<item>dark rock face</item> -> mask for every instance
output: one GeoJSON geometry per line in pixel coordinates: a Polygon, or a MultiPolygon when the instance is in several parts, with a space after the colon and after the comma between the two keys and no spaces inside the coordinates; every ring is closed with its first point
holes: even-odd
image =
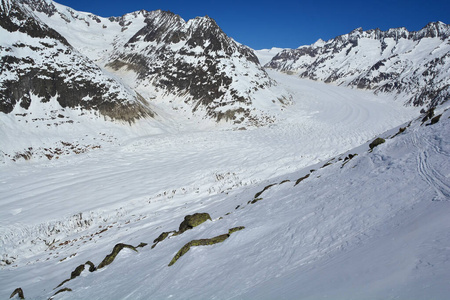
{"type": "MultiPolygon", "coordinates": [[[[212,18],[207,17],[197,18],[185,22],[181,17],[170,12],[160,11],[155,11],[146,14],[146,25],[140,30],[121,48],[117,49],[106,66],[116,71],[123,67],[136,71],[139,82],[150,82],[154,86],[175,95],[185,95],[192,105],[194,113],[199,107],[206,110],[207,116],[219,120],[223,116],[216,110],[221,106],[234,104],[238,106],[251,105],[252,101],[251,94],[257,90],[267,88],[275,84],[260,65],[258,60],[252,50],[235,42],[224,33],[212,18]],[[245,81],[248,87],[246,91],[240,90],[233,86],[239,81],[245,81]],[[246,69],[242,75],[239,69],[246,69]]],[[[248,109],[238,112],[245,115],[248,109]]]]}
{"type": "Polygon", "coordinates": [[[301,77],[360,88],[373,90],[377,93],[381,92],[396,93],[406,95],[406,104],[433,107],[444,102],[449,98],[450,90],[450,79],[444,74],[450,64],[450,26],[440,22],[434,22],[416,32],[410,32],[403,28],[390,29],[384,32],[379,29],[364,31],[360,27],[348,34],[337,37],[328,41],[294,49],[282,51],[269,62],[266,67],[297,74],[301,77]]]}
{"type": "MultiPolygon", "coordinates": [[[[17,104],[26,109],[30,106],[32,101],[48,102],[54,97],[62,107],[96,110],[109,117],[130,122],[142,117],[153,116],[153,112],[145,106],[142,99],[138,99],[139,96],[130,92],[120,84],[108,76],[95,64],[72,48],[64,37],[38,20],[18,2],[12,0],[9,11],[0,11],[0,29],[8,32],[10,40],[0,43],[0,111],[4,113],[10,113],[17,104]]],[[[43,1],[24,1],[28,2],[36,2],[43,5],[36,7],[44,9],[47,2],[43,1]]]]}
{"type": "Polygon", "coordinates": [[[55,7],[52,2],[45,1],[41,0],[19,0],[23,3],[28,5],[37,11],[46,13],[47,15],[51,16],[57,13],[57,9],[55,7]]]}

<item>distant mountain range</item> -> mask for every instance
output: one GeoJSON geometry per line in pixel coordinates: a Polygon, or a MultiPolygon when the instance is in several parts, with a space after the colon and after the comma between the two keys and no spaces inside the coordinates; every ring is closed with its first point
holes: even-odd
{"type": "MultiPolygon", "coordinates": [[[[282,108],[291,103],[289,93],[280,89],[263,68],[253,50],[238,43],[224,33],[213,19],[206,16],[185,21],[178,15],[160,10],[150,12],[142,10],[119,17],[104,18],[88,13],[79,12],[49,0],[1,0],[0,13],[0,29],[2,36],[0,44],[0,111],[7,114],[12,112],[17,105],[27,109],[32,101],[45,102],[55,99],[64,108],[78,108],[97,111],[111,119],[132,122],[140,118],[155,117],[155,110],[182,110],[197,117],[227,122],[241,126],[264,125],[274,122],[276,118],[263,109],[269,105],[282,108]]],[[[381,92],[400,94],[409,105],[433,107],[447,100],[450,92],[450,27],[442,22],[429,24],[418,32],[408,32],[404,27],[385,31],[356,29],[350,33],[325,42],[321,40],[312,45],[280,51],[264,67],[291,73],[305,78],[381,92]]]]}
{"type": "Polygon", "coordinates": [[[382,31],[378,29],[365,31],[359,28],[348,34],[342,35],[327,41],[320,40],[313,45],[300,47],[296,49],[286,49],[279,53],[268,63],[266,67],[294,74],[300,77],[364,89],[370,89],[376,92],[383,92],[405,94],[408,104],[433,107],[447,101],[450,95],[450,26],[441,22],[429,23],[429,24],[417,32],[410,32],[405,28],[398,28],[382,31]]]}

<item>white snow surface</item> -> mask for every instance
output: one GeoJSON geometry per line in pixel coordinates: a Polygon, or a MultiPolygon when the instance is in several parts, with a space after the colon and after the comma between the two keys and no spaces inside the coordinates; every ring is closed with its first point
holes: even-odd
{"type": "Polygon", "coordinates": [[[49,16],[45,13],[36,11],[33,13],[37,16],[46,24],[64,36],[72,46],[92,60],[100,65],[109,57],[114,48],[124,44],[140,29],[145,26],[145,19],[144,12],[140,11],[124,15],[124,26],[121,26],[117,20],[97,16],[90,13],[77,11],[71,8],[52,1],[52,3],[59,13],[49,16]]]}
{"type": "Polygon", "coordinates": [[[263,67],[265,65],[272,60],[272,58],[278,54],[280,52],[284,50],[284,48],[273,47],[270,49],[268,49],[254,50],[255,55],[257,56],[260,63],[263,67]]]}
{"type": "Polygon", "coordinates": [[[428,126],[417,119],[410,123],[418,109],[402,107],[392,96],[328,85],[270,71],[270,76],[293,95],[294,104],[276,112],[278,122],[270,126],[241,131],[225,130],[220,125],[199,124],[196,119],[179,118],[168,113],[157,120],[147,120],[132,126],[106,121],[71,109],[63,113],[75,122],[49,127],[42,106],[30,107],[27,117],[19,112],[0,116],[0,149],[14,149],[14,144],[48,147],[59,141],[94,144],[102,147],[79,154],[70,153],[49,161],[45,156],[13,162],[5,157],[0,167],[0,298],[6,299],[17,286],[23,288],[26,299],[49,299],[58,289],[66,287],[73,291],[57,294],[54,299],[313,299],[446,299],[450,291],[450,221],[450,174],[449,111],[439,108],[435,114],[443,113],[438,123],[428,126]],[[89,260],[97,266],[118,242],[136,246],[142,242],[150,244],[136,252],[125,248],[109,266],[91,273],[87,271],[55,289],[79,265],[89,260]],[[177,230],[185,215],[206,211],[213,219],[178,236],[171,236],[151,249],[152,241],[165,231],[177,230]],[[193,247],[172,266],[168,267],[170,260],[182,246],[191,240],[218,236],[237,226],[246,226],[221,244],[193,247]],[[370,152],[368,144],[378,135],[387,141],[370,152]],[[275,184],[262,193],[258,202],[251,204],[256,194],[271,184],[275,184]],[[40,114],[43,118],[33,123],[30,116],[40,114]],[[354,153],[359,154],[351,160],[343,159],[354,153]],[[401,127],[407,127],[404,132],[394,137],[401,127]],[[296,180],[308,174],[307,178],[295,185],[296,180]]]}

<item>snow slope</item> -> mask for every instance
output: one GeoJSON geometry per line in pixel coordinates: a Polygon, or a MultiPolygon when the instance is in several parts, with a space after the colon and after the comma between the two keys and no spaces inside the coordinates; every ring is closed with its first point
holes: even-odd
{"type": "MultiPolygon", "coordinates": [[[[118,122],[105,122],[97,112],[76,107],[62,107],[54,96],[43,103],[33,95],[28,107],[16,105],[10,114],[0,113],[0,239],[0,298],[7,298],[20,286],[28,299],[257,299],[337,299],[446,299],[450,291],[450,245],[448,216],[450,212],[449,105],[438,107],[431,118],[417,117],[418,109],[402,106],[410,95],[378,94],[309,80],[261,69],[250,50],[228,39],[212,19],[200,18],[186,22],[171,13],[141,11],[118,18],[106,19],[73,10],[46,0],[21,0],[34,9],[22,19],[49,31],[35,16],[64,35],[82,54],[101,65],[122,52],[153,56],[155,48],[161,56],[147,62],[164,65],[166,57],[202,69],[203,57],[227,73],[234,69],[233,81],[228,86],[240,93],[262,82],[271,88],[251,89],[252,104],[240,107],[269,114],[268,126],[236,130],[242,125],[230,126],[201,120],[189,111],[183,94],[168,94],[144,81],[134,87],[155,105],[156,119],[139,119],[131,126],[118,122]],[[177,230],[185,215],[207,211],[212,219],[180,235],[173,234],[153,247],[152,243],[161,233],[177,230]],[[96,267],[120,242],[135,246],[147,243],[133,251],[131,246],[122,250],[112,264],[94,271],[72,272],[88,261],[96,267]],[[190,241],[227,235],[221,244],[193,247],[172,266],[167,266],[175,254],[190,241]],[[179,29],[157,34],[158,24],[179,29]],[[369,144],[381,135],[386,141],[374,148],[369,144]],[[202,36],[210,34],[221,38],[203,43],[202,36]],[[276,94],[293,96],[288,98],[277,99],[276,94]],[[242,229],[230,234],[232,228],[242,229]]],[[[398,52],[417,60],[443,57],[424,64],[430,72],[422,76],[445,83],[447,68],[439,69],[440,62],[446,64],[447,52],[432,36],[423,36],[411,43],[400,37],[398,52]]],[[[118,84],[132,81],[140,75],[117,61],[111,73],[92,67],[118,84]]],[[[17,42],[19,34],[4,30],[0,34],[15,38],[8,47],[27,57],[25,51],[50,51],[31,38],[25,46],[17,42]]],[[[350,39],[334,41],[330,48],[347,45],[351,51],[376,49],[364,32],[356,31],[352,34],[364,36],[355,46],[350,39]]],[[[233,103],[214,103],[210,113],[224,113],[238,107],[233,103]]],[[[10,15],[13,0],[0,0],[2,14],[10,15]]],[[[161,74],[178,75],[161,79],[183,82],[181,74],[165,68],[161,74]]],[[[362,51],[352,67],[371,60],[362,51]]],[[[263,61],[279,49],[258,52],[263,61]]],[[[318,41],[311,49],[323,49],[328,42],[318,41]]],[[[216,92],[228,94],[219,83],[216,92]]],[[[68,46],[62,40],[57,49],[68,46]]],[[[89,60],[77,52],[79,59],[89,60]]]]}
{"type": "Polygon", "coordinates": [[[449,284],[450,276],[448,270],[450,266],[449,260],[448,247],[450,243],[447,233],[450,228],[448,220],[449,208],[448,202],[429,202],[412,206],[408,212],[402,214],[394,219],[395,223],[389,222],[379,228],[377,232],[366,241],[352,249],[339,250],[337,254],[274,279],[255,286],[240,295],[235,299],[323,299],[327,298],[342,299],[446,299],[450,292],[449,284]]]}
{"type": "Polygon", "coordinates": [[[257,56],[260,63],[260,64],[264,66],[265,65],[271,61],[273,57],[275,57],[277,54],[286,49],[274,47],[270,49],[268,49],[254,50],[256,56],[257,56]]]}
{"type": "MultiPolygon", "coordinates": [[[[361,153],[344,167],[336,166],[334,172],[321,174],[321,178],[313,178],[318,182],[305,184],[301,195],[288,195],[288,199],[294,197],[302,203],[306,202],[315,207],[314,217],[326,216],[323,223],[311,228],[317,237],[336,241],[338,245],[333,255],[328,254],[316,262],[309,262],[276,278],[250,288],[235,299],[294,299],[445,299],[449,296],[450,268],[449,238],[450,188],[450,145],[448,139],[448,125],[450,114],[447,109],[441,117],[442,122],[431,126],[429,121],[423,123],[421,118],[411,122],[403,133],[394,137],[394,130],[384,135],[392,138],[371,153],[361,153]],[[316,188],[314,202],[306,197],[312,188],[316,188]],[[326,184],[326,191],[317,189],[319,181],[326,184]],[[319,234],[321,230],[330,230],[329,235],[319,234]],[[338,228],[347,228],[340,233],[338,228]],[[327,225],[338,226],[331,229],[327,225]],[[362,226],[355,226],[360,221],[362,226]]],[[[302,220],[299,225],[290,223],[285,232],[300,232],[305,238],[305,229],[311,226],[302,220]]],[[[307,204],[301,209],[304,215],[307,204]]]]}
{"type": "Polygon", "coordinates": [[[445,111],[438,123],[428,126],[417,119],[407,126],[417,111],[368,92],[332,86],[273,72],[269,74],[294,95],[295,105],[281,112],[275,125],[246,131],[194,130],[196,124],[183,130],[126,138],[126,133],[116,133],[120,142],[82,154],[62,156],[57,160],[32,160],[0,165],[0,255],[0,298],[7,298],[17,286],[23,288],[26,299],[47,299],[62,287],[70,288],[73,292],[61,292],[54,299],[81,299],[216,298],[318,298],[337,295],[344,299],[364,298],[363,290],[374,300],[426,294],[435,299],[445,299],[450,278],[448,271],[449,224],[445,217],[449,211],[449,111],[445,111]],[[89,260],[97,266],[118,242],[137,246],[141,241],[150,244],[136,252],[125,248],[112,264],[92,273],[88,271],[56,288],[79,265],[89,260]],[[163,232],[176,230],[185,216],[196,212],[208,212],[213,219],[179,236],[172,236],[151,248],[152,241],[163,232]],[[194,247],[169,268],[169,262],[178,250],[191,240],[218,236],[237,226],[246,226],[221,244],[194,247]],[[390,128],[383,136],[387,141],[368,153],[368,142],[390,128]],[[404,122],[405,132],[393,137],[404,122]],[[309,285],[300,290],[298,284],[309,285]]]}
{"type": "Polygon", "coordinates": [[[151,13],[144,11],[139,11],[127,14],[121,17],[104,18],[87,12],[80,12],[68,7],[52,1],[48,1],[44,9],[36,9],[35,1],[28,1],[35,14],[46,24],[64,36],[72,46],[98,64],[103,65],[112,53],[115,47],[123,46],[138,31],[145,26],[145,20],[151,13]]]}

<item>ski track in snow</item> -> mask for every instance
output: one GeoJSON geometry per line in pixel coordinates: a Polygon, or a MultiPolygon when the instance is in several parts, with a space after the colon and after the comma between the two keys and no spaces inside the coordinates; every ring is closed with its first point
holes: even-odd
{"type": "Polygon", "coordinates": [[[414,133],[412,143],[418,149],[417,162],[417,166],[418,172],[425,182],[427,182],[435,191],[437,195],[433,200],[438,201],[446,201],[450,200],[450,184],[449,180],[450,174],[443,174],[438,171],[436,167],[429,162],[429,157],[433,157],[437,155],[443,155],[449,158],[445,163],[445,167],[439,166],[439,169],[450,170],[450,154],[444,149],[440,148],[428,140],[428,138],[418,137],[414,133]],[[425,145],[420,145],[418,139],[422,139],[425,145]]]}
{"type": "Polygon", "coordinates": [[[424,202],[411,208],[411,210],[380,226],[385,229],[373,233],[371,237],[359,246],[348,249],[340,249],[336,253],[317,262],[288,272],[278,277],[252,287],[240,295],[230,298],[235,299],[336,299],[347,299],[351,300],[370,299],[446,299],[450,290],[447,283],[449,279],[447,269],[450,264],[450,256],[448,252],[449,239],[442,236],[449,230],[449,223],[445,221],[449,212],[449,206],[444,203],[436,203],[424,202]]]}

